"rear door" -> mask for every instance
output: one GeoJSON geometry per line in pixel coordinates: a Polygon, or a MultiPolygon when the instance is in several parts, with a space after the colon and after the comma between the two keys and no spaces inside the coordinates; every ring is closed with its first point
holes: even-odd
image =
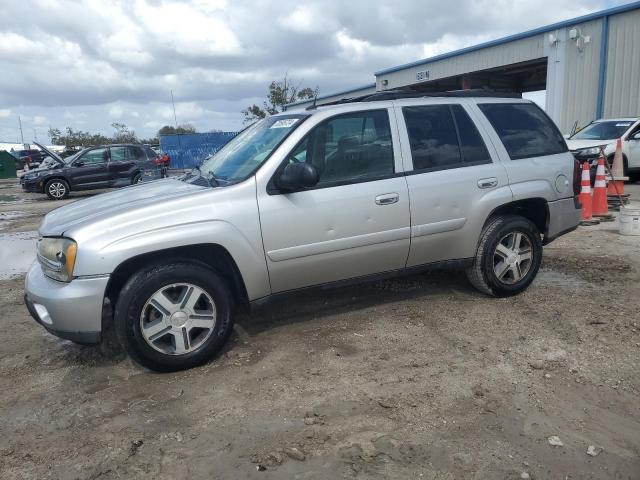
{"type": "Polygon", "coordinates": [[[110,173],[108,169],[109,149],[106,147],[100,147],[88,151],[74,161],[73,165],[68,171],[69,179],[72,189],[78,189],[101,188],[108,187],[111,183],[110,173]]]}
{"type": "Polygon", "coordinates": [[[110,147],[110,156],[109,169],[113,187],[129,185],[133,182],[134,177],[139,171],[140,156],[144,157],[144,152],[140,146],[114,146],[110,147]]]}
{"type": "Polygon", "coordinates": [[[273,293],[404,268],[409,248],[409,205],[406,181],[401,172],[402,167],[395,128],[391,129],[393,110],[381,109],[358,111],[329,117],[314,127],[288,154],[280,168],[291,162],[305,162],[313,164],[320,174],[320,182],[312,188],[289,193],[259,186],[258,201],[264,246],[273,293]]]}
{"type": "Polygon", "coordinates": [[[512,197],[505,168],[497,159],[491,144],[475,125],[464,101],[444,103],[431,100],[423,102],[396,101],[396,109],[409,192],[411,211],[411,246],[407,266],[412,267],[440,261],[468,258],[474,255],[481,229],[490,211],[500,204],[510,201],[512,197]]]}

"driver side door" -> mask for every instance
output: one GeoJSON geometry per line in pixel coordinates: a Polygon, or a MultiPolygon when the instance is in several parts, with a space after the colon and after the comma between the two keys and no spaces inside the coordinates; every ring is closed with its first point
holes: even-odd
{"type": "Polygon", "coordinates": [[[288,163],[303,162],[312,164],[319,173],[319,181],[315,186],[293,192],[279,191],[271,181],[267,191],[258,192],[258,201],[265,253],[273,293],[400,269],[405,266],[409,249],[410,227],[408,190],[404,176],[396,174],[402,169],[396,129],[389,128],[395,121],[394,112],[385,108],[348,113],[328,118],[313,128],[289,154],[274,176],[278,176],[288,163]]]}
{"type": "Polygon", "coordinates": [[[70,171],[69,177],[72,188],[77,190],[99,188],[104,188],[109,186],[111,180],[108,168],[109,151],[107,147],[101,147],[90,150],[75,160],[70,171]]]}

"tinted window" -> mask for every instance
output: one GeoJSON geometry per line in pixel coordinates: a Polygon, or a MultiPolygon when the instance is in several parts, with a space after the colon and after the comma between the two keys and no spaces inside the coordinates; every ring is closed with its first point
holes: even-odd
{"type": "Polygon", "coordinates": [[[554,124],[540,108],[534,104],[497,104],[480,104],[480,108],[494,128],[502,141],[511,159],[519,159],[556,154],[568,151],[564,139],[554,124]]]}
{"type": "Polygon", "coordinates": [[[455,126],[449,105],[431,105],[427,106],[406,107],[402,109],[407,129],[413,161],[413,166],[415,170],[442,168],[458,166],[463,162],[455,126]]]}
{"type": "Polygon", "coordinates": [[[144,149],[148,158],[150,159],[154,159],[158,154],[151,148],[147,146],[145,146],[144,149]]]}
{"type": "Polygon", "coordinates": [[[111,147],[110,150],[110,160],[113,162],[118,162],[118,161],[122,162],[127,160],[126,149],[128,147],[120,146],[118,147],[111,147]]]}
{"type": "Polygon", "coordinates": [[[98,149],[90,150],[78,159],[80,162],[84,162],[85,165],[92,165],[104,163],[108,160],[108,148],[100,148],[98,149]]]}
{"type": "Polygon", "coordinates": [[[454,116],[460,139],[461,150],[464,163],[482,164],[492,162],[485,145],[476,127],[464,109],[461,105],[452,105],[451,108],[454,116]]]}
{"type": "Polygon", "coordinates": [[[380,178],[394,173],[394,164],[392,142],[387,111],[376,110],[343,115],[329,119],[316,126],[294,150],[289,157],[289,162],[310,162],[317,168],[320,175],[319,186],[329,186],[344,183],[349,183],[380,178]]]}
{"type": "Polygon", "coordinates": [[[146,160],[146,157],[145,152],[142,147],[138,146],[130,146],[128,147],[129,153],[129,159],[131,160],[138,161],[142,161],[146,160]]]}

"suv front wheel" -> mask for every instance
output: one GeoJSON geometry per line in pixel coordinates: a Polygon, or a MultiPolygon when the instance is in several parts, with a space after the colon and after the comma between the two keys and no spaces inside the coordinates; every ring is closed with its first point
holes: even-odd
{"type": "Polygon", "coordinates": [[[120,342],[131,357],[143,366],[156,371],[174,371],[186,369],[208,362],[224,345],[232,329],[232,297],[224,280],[214,271],[204,265],[182,261],[144,268],[133,275],[124,286],[117,301],[114,317],[116,331],[120,342]]]}
{"type": "Polygon", "coordinates": [[[52,179],[45,183],[44,190],[48,197],[53,200],[58,200],[66,198],[69,194],[69,187],[68,183],[64,180],[60,179],[52,179]]]}
{"type": "Polygon", "coordinates": [[[477,289],[486,294],[501,297],[511,296],[521,292],[529,286],[536,276],[540,266],[542,255],[542,244],[539,231],[533,223],[524,217],[512,215],[491,218],[483,230],[473,264],[467,270],[467,275],[470,281],[477,289]]]}

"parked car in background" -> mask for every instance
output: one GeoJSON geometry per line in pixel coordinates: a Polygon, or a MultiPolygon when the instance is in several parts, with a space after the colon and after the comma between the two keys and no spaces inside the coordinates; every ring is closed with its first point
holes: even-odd
{"type": "Polygon", "coordinates": [[[71,191],[98,189],[131,185],[139,182],[143,170],[154,165],[156,154],[148,147],[135,144],[118,144],[87,148],[69,157],[63,159],[58,155],[42,146],[38,145],[53,159],[45,164],[44,168],[38,168],[23,175],[20,180],[22,187],[25,191],[44,193],[52,199],[61,199],[67,197],[71,191]]]}
{"type": "Polygon", "coordinates": [[[247,128],[190,174],[74,202],[47,214],[40,227],[37,259],[27,276],[25,302],[32,317],[51,333],[82,343],[98,343],[112,319],[103,316],[103,304],[114,305],[114,327],[126,351],[142,365],[162,372],[187,368],[207,362],[219,352],[232,332],[235,305],[256,305],[308,287],[322,287],[449,266],[464,268],[472,285],[485,294],[502,297],[518,294],[531,284],[539,269],[545,244],[578,227],[581,210],[577,197],[580,187],[580,170],[557,127],[536,104],[516,98],[492,98],[469,92],[423,98],[403,92],[386,91],[349,102],[268,116],[247,128]]]}
{"type": "Polygon", "coordinates": [[[26,149],[22,150],[15,150],[10,152],[16,159],[16,170],[24,170],[26,164],[30,170],[31,169],[39,167],[41,163],[48,155],[48,154],[41,150],[35,149],[26,149]]]}
{"type": "Polygon", "coordinates": [[[602,119],[594,121],[567,139],[568,148],[580,162],[589,161],[593,171],[596,166],[601,147],[604,148],[604,153],[611,164],[616,147],[617,139],[622,139],[623,165],[625,176],[637,178],[640,174],[640,119],[636,117],[613,119],[602,119]]]}

